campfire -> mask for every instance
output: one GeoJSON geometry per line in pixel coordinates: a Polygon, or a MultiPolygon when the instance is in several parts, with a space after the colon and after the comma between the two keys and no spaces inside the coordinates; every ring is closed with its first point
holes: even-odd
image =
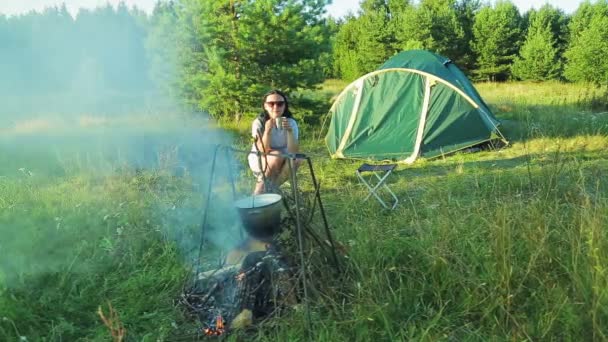
{"type": "Polygon", "coordinates": [[[226,266],[218,269],[199,273],[194,286],[183,293],[181,301],[202,324],[202,334],[209,336],[220,336],[230,329],[244,328],[250,325],[255,321],[265,318],[297,303],[296,284],[293,278],[293,273],[284,257],[279,251],[277,242],[269,243],[250,238],[240,246],[230,252],[226,259],[226,266]]]}

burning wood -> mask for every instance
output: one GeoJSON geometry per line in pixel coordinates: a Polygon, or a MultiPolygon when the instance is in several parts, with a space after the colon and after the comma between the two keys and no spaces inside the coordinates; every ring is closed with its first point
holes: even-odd
{"type": "Polygon", "coordinates": [[[204,334],[207,336],[221,336],[225,331],[224,324],[224,320],[222,316],[221,315],[217,315],[215,319],[215,324],[206,328],[203,329],[204,334]]]}
{"type": "Polygon", "coordinates": [[[274,246],[269,246],[262,251],[257,250],[246,254],[241,263],[236,265],[231,265],[215,270],[199,273],[194,287],[186,291],[182,295],[181,301],[191,313],[198,317],[203,326],[202,333],[207,336],[219,336],[231,329],[242,328],[252,324],[254,320],[272,315],[280,309],[297,303],[295,287],[296,283],[286,262],[274,246]]]}
{"type": "Polygon", "coordinates": [[[240,263],[236,265],[230,265],[219,269],[202,272],[198,274],[198,280],[207,280],[213,278],[221,280],[237,272],[241,267],[240,263]]]}

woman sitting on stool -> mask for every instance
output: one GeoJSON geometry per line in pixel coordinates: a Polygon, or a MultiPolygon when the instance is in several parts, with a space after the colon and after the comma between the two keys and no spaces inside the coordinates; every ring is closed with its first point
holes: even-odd
{"type": "Polygon", "coordinates": [[[277,188],[286,181],[289,175],[289,168],[284,157],[279,154],[299,152],[299,132],[297,124],[289,109],[286,95],[278,90],[272,90],[263,97],[263,111],[254,121],[252,125],[252,135],[255,140],[252,147],[252,151],[249,155],[248,160],[249,166],[256,176],[257,181],[253,194],[259,194],[277,188]],[[270,189],[265,189],[264,177],[268,183],[270,189]],[[262,155],[258,157],[256,151],[261,151],[262,155]]]}

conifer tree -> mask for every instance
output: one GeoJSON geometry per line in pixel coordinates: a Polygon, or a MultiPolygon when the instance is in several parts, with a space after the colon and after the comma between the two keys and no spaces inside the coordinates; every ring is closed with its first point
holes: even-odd
{"type": "Polygon", "coordinates": [[[598,0],[594,5],[587,1],[581,4],[573,16],[570,23],[571,40],[568,49],[565,53],[567,61],[564,72],[566,78],[573,81],[581,81],[592,82],[599,85],[608,85],[608,61],[605,57],[608,53],[608,1],[604,0],[598,0]]]}
{"type": "Polygon", "coordinates": [[[540,8],[536,15],[542,22],[549,25],[553,36],[555,40],[555,46],[558,51],[558,57],[562,63],[563,61],[563,54],[566,50],[570,35],[570,32],[568,26],[569,22],[569,18],[562,10],[547,4],[540,8]]]}
{"type": "Polygon", "coordinates": [[[462,38],[460,39],[458,52],[457,56],[450,57],[454,60],[461,70],[467,74],[470,74],[475,67],[476,55],[472,48],[472,41],[474,40],[473,27],[477,11],[481,8],[481,4],[480,0],[461,0],[456,3],[455,8],[459,23],[462,28],[463,32],[462,38]]]}
{"type": "Polygon", "coordinates": [[[357,19],[353,16],[348,16],[340,26],[336,35],[333,46],[334,64],[334,68],[338,76],[339,77],[344,80],[351,81],[365,73],[358,63],[358,24],[357,19]]]}
{"type": "Polygon", "coordinates": [[[382,0],[364,0],[361,4],[361,10],[358,17],[352,15],[347,17],[337,33],[334,48],[335,64],[341,78],[348,80],[353,80],[366,73],[373,71],[394,53],[394,35],[389,24],[392,15],[389,2],[382,0]]]}
{"type": "Polygon", "coordinates": [[[475,39],[472,45],[473,49],[477,55],[477,68],[476,73],[479,78],[492,81],[499,80],[505,80],[509,78],[511,65],[518,52],[521,38],[521,32],[520,25],[521,17],[517,9],[514,4],[508,1],[498,1],[494,7],[488,6],[483,7],[476,15],[473,30],[473,34],[475,39]]]}
{"type": "Polygon", "coordinates": [[[559,78],[561,64],[558,58],[558,51],[555,46],[555,40],[553,37],[551,29],[548,25],[539,27],[533,26],[529,31],[526,39],[520,51],[520,56],[515,59],[512,68],[513,76],[522,80],[529,80],[540,81],[559,78]]]}
{"type": "Polygon", "coordinates": [[[562,64],[561,57],[561,49],[564,45],[559,40],[566,35],[563,14],[552,6],[547,4],[542,7],[539,11],[531,11],[529,18],[529,28],[528,28],[525,41],[521,48],[519,55],[515,60],[512,69],[513,74],[517,79],[540,81],[559,78],[561,75],[562,64]]]}
{"type": "Polygon", "coordinates": [[[396,31],[396,38],[399,43],[399,50],[404,50],[416,48],[426,49],[431,51],[448,57],[459,63],[463,56],[466,55],[466,46],[469,46],[464,40],[465,33],[462,27],[459,16],[456,10],[456,0],[423,0],[417,5],[406,8],[403,14],[404,18],[403,22],[399,26],[396,31]]]}
{"type": "Polygon", "coordinates": [[[378,68],[387,58],[393,54],[391,47],[393,44],[394,38],[389,26],[389,21],[391,15],[388,2],[381,0],[365,0],[361,3],[362,13],[358,20],[359,27],[358,38],[358,47],[357,51],[358,55],[358,63],[360,70],[364,73],[370,72],[378,68]]]}
{"type": "Polygon", "coordinates": [[[185,37],[189,48],[184,54],[184,76],[183,87],[184,93],[191,103],[215,116],[234,116],[238,119],[245,112],[258,110],[261,95],[271,88],[280,88],[288,92],[300,88],[308,88],[320,83],[324,78],[319,59],[322,53],[329,51],[329,39],[322,15],[327,2],[323,0],[260,0],[256,1],[184,0],[183,22],[190,31],[185,37]]]}
{"type": "Polygon", "coordinates": [[[339,30],[340,25],[338,21],[333,17],[329,17],[326,21],[326,26],[329,38],[329,43],[330,47],[329,51],[323,52],[320,56],[320,63],[325,79],[331,78],[335,78],[339,77],[338,71],[335,68],[335,56],[333,52],[333,47],[335,46],[336,36],[339,30]]]}
{"type": "Polygon", "coordinates": [[[570,80],[591,82],[600,85],[608,85],[608,52],[608,16],[602,15],[596,15],[591,20],[588,27],[581,32],[566,53],[566,57],[568,61],[565,70],[565,76],[570,80]]]}
{"type": "Polygon", "coordinates": [[[572,16],[569,25],[568,23],[571,39],[571,44],[584,31],[588,28],[593,17],[597,15],[608,15],[608,0],[598,0],[594,3],[592,3],[588,0],[584,0],[579,6],[575,12],[572,16]]]}
{"type": "Polygon", "coordinates": [[[469,42],[472,35],[471,30],[466,31],[463,25],[472,23],[475,11],[479,6],[478,0],[424,0],[416,4],[407,0],[366,0],[361,3],[362,8],[358,17],[350,15],[340,27],[334,46],[336,66],[342,78],[351,80],[374,70],[394,54],[404,50],[417,49],[427,49],[446,56],[469,69],[472,65],[473,55],[469,42]]]}

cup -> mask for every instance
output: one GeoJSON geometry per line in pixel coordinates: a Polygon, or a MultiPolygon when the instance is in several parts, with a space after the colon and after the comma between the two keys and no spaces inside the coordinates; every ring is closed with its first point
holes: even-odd
{"type": "Polygon", "coordinates": [[[276,129],[281,130],[283,129],[282,125],[283,119],[282,117],[279,117],[275,119],[275,125],[276,129]]]}

